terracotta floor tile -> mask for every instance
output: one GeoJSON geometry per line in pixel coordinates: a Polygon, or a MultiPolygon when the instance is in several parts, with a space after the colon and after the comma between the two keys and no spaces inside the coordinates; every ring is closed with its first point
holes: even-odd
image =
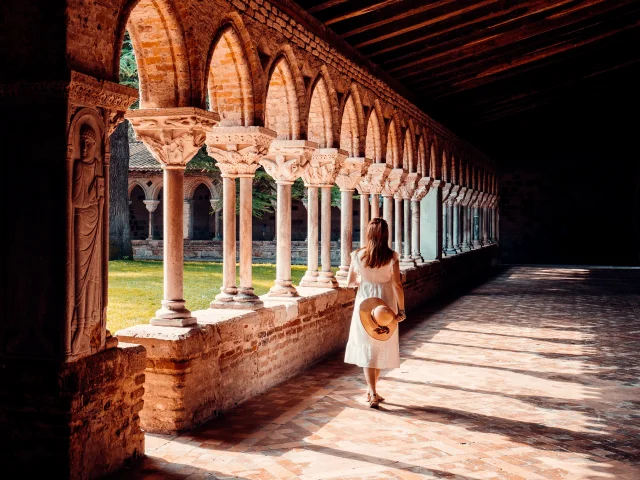
{"type": "Polygon", "coordinates": [[[250,401],[192,434],[179,436],[147,435],[146,460],[121,474],[122,478],[188,478],[192,480],[211,478],[279,479],[284,478],[406,479],[430,478],[475,479],[640,479],[640,327],[640,271],[604,269],[513,267],[501,270],[495,277],[457,297],[427,305],[401,325],[401,368],[383,374],[378,390],[388,400],[376,411],[364,403],[365,382],[360,369],[343,363],[341,353],[250,401]]]}

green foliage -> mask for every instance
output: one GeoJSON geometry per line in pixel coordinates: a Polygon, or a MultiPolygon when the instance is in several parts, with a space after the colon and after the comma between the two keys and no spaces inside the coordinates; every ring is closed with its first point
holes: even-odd
{"type": "MultiPolygon", "coordinates": [[[[125,31],[121,53],[120,62],[120,75],[119,82],[124,85],[137,89],[139,89],[139,79],[136,59],[131,40],[128,31],[125,31]]],[[[140,102],[136,101],[132,107],[133,109],[138,108],[140,102]]]]}

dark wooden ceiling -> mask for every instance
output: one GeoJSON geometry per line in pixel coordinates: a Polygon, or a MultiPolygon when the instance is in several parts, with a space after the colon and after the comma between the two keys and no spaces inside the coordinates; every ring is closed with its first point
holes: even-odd
{"type": "Polygon", "coordinates": [[[617,78],[637,71],[635,64],[640,61],[640,0],[630,0],[330,0],[324,1],[298,0],[297,3],[411,91],[423,109],[437,119],[469,137],[488,124],[544,106],[568,95],[606,95],[606,88],[615,88],[617,78]]]}

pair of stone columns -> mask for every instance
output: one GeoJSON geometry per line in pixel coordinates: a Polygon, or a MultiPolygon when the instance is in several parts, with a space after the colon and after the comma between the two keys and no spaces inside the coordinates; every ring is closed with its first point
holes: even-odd
{"type": "Polygon", "coordinates": [[[143,200],[143,204],[144,203],[149,214],[148,221],[148,236],[147,240],[153,240],[154,235],[153,232],[154,214],[160,202],[159,200],[143,200]]]}
{"type": "Polygon", "coordinates": [[[401,187],[404,183],[407,177],[407,172],[401,168],[393,168],[390,172],[387,178],[381,193],[383,197],[383,218],[388,222],[390,232],[393,224],[394,227],[394,238],[390,234],[389,239],[389,247],[393,248],[394,239],[396,251],[402,255],[403,221],[403,197],[396,195],[401,187]],[[394,222],[394,212],[395,214],[395,225],[394,222]]]}
{"type": "Polygon", "coordinates": [[[126,115],[133,127],[137,137],[143,142],[163,168],[164,267],[164,297],[161,303],[161,307],[151,321],[152,325],[184,326],[195,324],[196,320],[186,307],[183,295],[184,186],[184,172],[186,165],[204,144],[207,132],[218,122],[219,117],[216,113],[191,107],[181,107],[162,109],[144,109],[128,111],[126,115]]]}

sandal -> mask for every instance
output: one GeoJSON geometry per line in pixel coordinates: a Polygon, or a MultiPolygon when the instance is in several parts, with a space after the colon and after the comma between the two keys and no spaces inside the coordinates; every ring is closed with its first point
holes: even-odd
{"type": "Polygon", "coordinates": [[[376,395],[376,399],[380,402],[384,402],[385,400],[386,399],[381,396],[377,394],[376,395]]]}
{"type": "Polygon", "coordinates": [[[374,396],[373,399],[370,400],[369,403],[370,408],[373,408],[378,409],[379,407],[379,401],[377,396],[374,396]]]}

